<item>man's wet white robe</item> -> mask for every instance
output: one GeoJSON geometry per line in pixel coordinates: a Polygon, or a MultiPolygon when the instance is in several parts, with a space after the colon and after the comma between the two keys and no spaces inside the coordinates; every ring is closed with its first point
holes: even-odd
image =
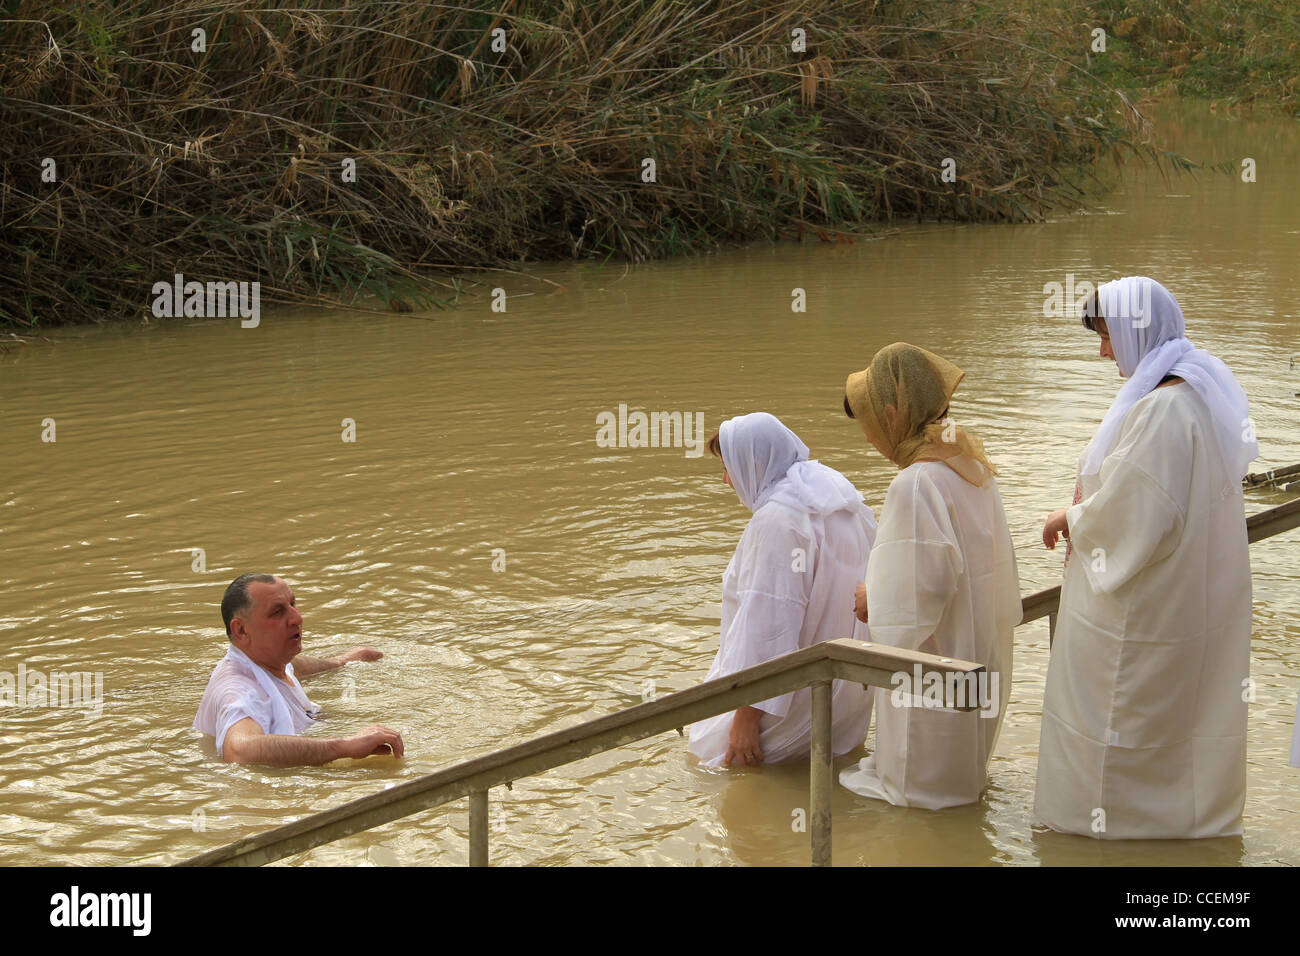
{"type": "Polygon", "coordinates": [[[288,681],[283,681],[253,661],[231,643],[224,658],[213,669],[192,727],[214,738],[218,755],[223,756],[225,739],[230,728],[244,718],[252,718],[263,733],[275,735],[298,735],[311,726],[322,710],[309,699],[296,677],[291,663],[284,665],[288,681]]]}
{"type": "Polygon", "coordinates": [[[1102,838],[1189,838],[1241,834],[1246,781],[1247,682],[1250,662],[1251,584],[1243,500],[1239,478],[1228,474],[1208,408],[1187,383],[1153,389],[1132,406],[1098,473],[1081,475],[1080,500],[1066,512],[1071,545],[1044,694],[1035,814],[1055,830],[1102,838]]]}
{"type": "Polygon", "coordinates": [[[875,642],[984,664],[988,674],[983,702],[966,697],[965,704],[985,703],[983,712],[924,706],[923,688],[897,682],[895,691],[880,689],[876,695],[876,731],[873,754],[841,772],[840,782],[855,793],[903,806],[936,809],[976,802],[987,784],[986,767],[1004,716],[1011,686],[1013,633],[1023,614],[1014,550],[996,481],[977,487],[940,462],[918,462],[900,471],[889,487],[866,578],[870,635],[875,642]]]}

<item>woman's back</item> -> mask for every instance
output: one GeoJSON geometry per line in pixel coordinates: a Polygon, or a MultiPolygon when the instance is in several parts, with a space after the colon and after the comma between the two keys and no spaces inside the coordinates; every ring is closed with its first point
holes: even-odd
{"type": "Polygon", "coordinates": [[[931,705],[910,675],[898,675],[893,693],[878,695],[876,745],[872,757],[841,775],[841,782],[858,793],[902,805],[934,809],[977,801],[986,783],[986,765],[996,740],[1010,692],[1013,630],[1021,618],[1019,585],[1013,548],[996,480],[977,487],[941,462],[917,462],[901,470],[890,486],[867,573],[867,600],[872,639],[878,643],[981,663],[986,668],[975,689],[979,698],[954,701],[981,708],[965,712],[931,705]]]}
{"type": "Polygon", "coordinates": [[[1020,597],[1014,552],[997,483],[992,477],[984,488],[973,485],[940,462],[918,462],[901,471],[892,482],[885,501],[873,564],[868,573],[868,599],[873,638],[882,643],[988,664],[1004,637],[1006,627],[1020,623],[1020,597]]]}
{"type": "MultiPolygon", "coordinates": [[[[867,565],[875,523],[869,508],[860,503],[825,513],[810,512],[776,500],[759,507],[746,528],[724,575],[720,648],[706,679],[714,679],[824,641],[845,638],[868,639],[852,612],[851,596],[867,565]]],[[[805,756],[811,748],[811,691],[806,688],[757,705],[765,711],[760,726],[764,762],[773,763],[805,756]]],[[[870,722],[871,696],[860,684],[836,680],[833,698],[832,750],[839,755],[862,744],[870,722]]],[[[726,751],[731,713],[692,724],[689,749],[708,765],[718,765],[726,751]]]]}

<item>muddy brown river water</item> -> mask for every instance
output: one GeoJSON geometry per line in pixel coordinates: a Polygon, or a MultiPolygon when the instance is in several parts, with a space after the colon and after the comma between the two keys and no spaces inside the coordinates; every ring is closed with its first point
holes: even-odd
{"type": "MultiPolygon", "coordinates": [[[[1193,339],[1229,362],[1248,392],[1263,454],[1253,470],[1300,461],[1300,336],[1300,127],[1286,120],[1213,117],[1202,103],[1163,111],[1165,142],[1207,161],[1256,159],[1257,183],[1222,174],[1170,179],[1134,168],[1095,213],[1024,226],[910,225],[879,241],[762,245],[649,266],[545,265],[506,279],[507,312],[492,313],[485,298],[430,316],[268,312],[255,330],[221,318],[58,331],[0,353],[0,669],[102,673],[102,709],[0,707],[0,864],[168,863],[489,751],[701,681],[716,649],[721,575],[748,516],[712,461],[681,448],[606,448],[597,444],[597,416],[620,408],[703,414],[706,438],[726,416],[771,410],[879,507],[892,472],[840,410],[843,381],[882,345],[902,339],[938,351],[968,370],[952,412],[985,440],[1000,477],[1025,593],[1058,583],[1061,558],[1038,541],[1044,514],[1070,502],[1075,462],[1120,383],[1077,320],[1043,316],[1045,283],[1147,273],[1178,295],[1193,339]],[[277,570],[295,585],[309,653],[369,643],[387,656],[305,682],[327,716],[315,733],[337,735],[379,720],[403,731],[408,757],[289,771],[223,765],[189,727],[224,640],[217,605],[225,584],[243,570],[277,570]],[[793,289],[806,290],[807,312],[791,312],[793,289]],[[54,419],[57,441],[41,441],[44,419],[54,419]],[[343,442],[343,419],[355,421],[355,442],[343,442]]],[[[836,864],[1253,864],[1300,861],[1300,771],[1286,766],[1300,680],[1300,531],[1253,545],[1254,618],[1248,795],[1243,839],[1104,844],[1035,830],[1031,816],[1047,639],[1045,620],[1018,629],[1012,700],[981,803],[931,814],[866,801],[836,787],[834,836],[836,864]]],[[[492,791],[492,862],[511,864],[807,864],[808,835],[791,830],[796,810],[807,807],[807,763],[736,773],[702,769],[671,733],[492,791]]],[[[463,864],[467,858],[467,811],[462,801],[294,857],[287,864],[463,864]]],[[[1286,501],[1284,492],[1248,492],[1250,512],[1286,501]]]]}

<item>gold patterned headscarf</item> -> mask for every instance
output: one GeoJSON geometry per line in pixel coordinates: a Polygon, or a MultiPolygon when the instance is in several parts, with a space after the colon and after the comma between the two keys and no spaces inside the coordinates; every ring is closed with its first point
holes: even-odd
{"type": "Polygon", "coordinates": [[[939,459],[972,485],[983,486],[997,473],[986,456],[981,441],[944,417],[953,393],[965,372],[934,353],[905,343],[894,343],[877,352],[868,368],[848,376],[844,390],[847,403],[872,445],[902,470],[919,458],[939,459]]]}

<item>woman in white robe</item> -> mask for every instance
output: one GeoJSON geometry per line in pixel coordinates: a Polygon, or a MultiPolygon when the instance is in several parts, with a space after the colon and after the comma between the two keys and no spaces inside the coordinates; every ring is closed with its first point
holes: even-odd
{"type": "MultiPolygon", "coordinates": [[[[808,457],[808,447],[773,415],[757,413],[726,420],[708,445],[724,464],[723,478],[753,515],[723,576],[720,648],[706,679],[711,680],[824,641],[845,638],[870,639],[853,614],[847,595],[866,567],[875,530],[874,516],[852,484],[838,472],[808,457]]],[[[695,723],[690,728],[689,749],[708,767],[773,763],[807,756],[811,748],[811,689],[803,689],[695,723]]],[[[868,733],[872,695],[859,683],[837,680],[833,684],[832,748],[837,756],[860,746],[868,733]]]]}
{"type": "Polygon", "coordinates": [[[1201,838],[1241,834],[1246,782],[1246,685],[1250,664],[1251,584],[1241,479],[1257,452],[1245,394],[1223,362],[1186,340],[1182,313],[1172,294],[1149,278],[1133,276],[1103,285],[1083,323],[1101,336],[1101,356],[1113,358],[1126,380],[1080,462],[1074,504],[1049,516],[1043,541],[1054,548],[1058,534],[1069,538],[1060,605],[1045,687],[1035,805],[1036,818],[1055,830],[1103,839],[1201,838]]]}
{"type": "Polygon", "coordinates": [[[897,675],[894,690],[877,692],[875,749],[857,765],[840,772],[840,783],[858,794],[902,806],[939,809],[978,801],[987,783],[987,766],[1011,694],[1013,631],[1022,616],[1015,554],[994,472],[978,441],[947,418],[950,397],[965,373],[936,354],[899,342],[878,352],[869,368],[848,377],[845,394],[845,411],[863,427],[867,439],[900,470],[886,493],[883,516],[864,582],[867,613],[874,642],[984,664],[985,676],[975,687],[944,696],[944,704],[978,706],[978,711],[939,705],[939,697],[914,686],[914,674],[897,675]]]}

